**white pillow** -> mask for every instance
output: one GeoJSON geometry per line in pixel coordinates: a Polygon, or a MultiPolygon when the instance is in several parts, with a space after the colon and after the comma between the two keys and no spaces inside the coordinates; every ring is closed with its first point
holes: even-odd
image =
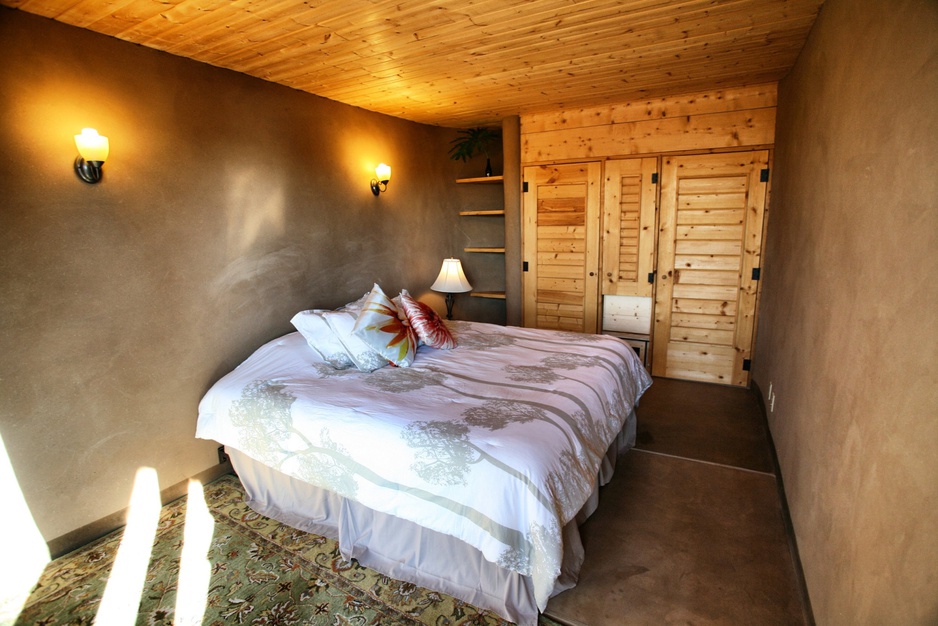
{"type": "Polygon", "coordinates": [[[321,356],[324,361],[336,369],[346,369],[355,365],[353,359],[322,315],[329,311],[316,309],[299,312],[291,319],[291,323],[304,337],[311,348],[321,356]]]}
{"type": "Polygon", "coordinates": [[[357,316],[347,311],[330,311],[323,313],[323,317],[345,349],[354,364],[360,371],[369,372],[379,369],[388,365],[389,361],[376,352],[353,333],[357,316]]]}
{"type": "Polygon", "coordinates": [[[370,294],[370,292],[366,293],[358,299],[343,306],[336,310],[341,311],[345,311],[349,312],[353,314],[357,317],[370,294]]]}

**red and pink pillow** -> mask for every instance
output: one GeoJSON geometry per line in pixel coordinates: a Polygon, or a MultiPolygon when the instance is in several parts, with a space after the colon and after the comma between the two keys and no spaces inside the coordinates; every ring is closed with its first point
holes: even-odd
{"type": "Polygon", "coordinates": [[[431,307],[413,298],[406,290],[402,290],[400,296],[401,306],[410,324],[417,336],[424,344],[437,349],[451,349],[456,347],[456,341],[442,320],[431,307]]]}

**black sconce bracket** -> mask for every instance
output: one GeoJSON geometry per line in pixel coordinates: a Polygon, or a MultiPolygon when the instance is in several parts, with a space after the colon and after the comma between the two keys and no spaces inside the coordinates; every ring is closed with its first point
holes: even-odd
{"type": "Polygon", "coordinates": [[[86,161],[80,156],[76,158],[74,166],[76,173],[81,180],[90,184],[95,184],[101,181],[102,175],[102,169],[103,161],[86,161]]]}
{"type": "Polygon", "coordinates": [[[388,180],[380,181],[376,179],[372,179],[370,183],[371,185],[371,189],[374,195],[378,196],[380,192],[386,191],[387,189],[388,180]]]}

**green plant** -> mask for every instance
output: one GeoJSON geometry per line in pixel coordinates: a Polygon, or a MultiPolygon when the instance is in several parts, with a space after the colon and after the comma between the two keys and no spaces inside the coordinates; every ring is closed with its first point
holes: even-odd
{"type": "Polygon", "coordinates": [[[461,160],[464,162],[478,154],[483,154],[488,158],[490,157],[489,149],[500,137],[500,131],[491,128],[481,127],[465,129],[457,131],[461,135],[452,141],[452,146],[449,151],[450,158],[454,160],[461,160]]]}

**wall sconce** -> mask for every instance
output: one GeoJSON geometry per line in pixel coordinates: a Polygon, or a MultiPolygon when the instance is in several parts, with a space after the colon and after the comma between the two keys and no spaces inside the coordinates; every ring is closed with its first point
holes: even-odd
{"type": "Polygon", "coordinates": [[[375,169],[376,178],[371,180],[371,189],[374,195],[378,196],[380,192],[386,191],[391,174],[391,170],[390,166],[384,163],[380,163],[375,169]]]}
{"type": "Polygon", "coordinates": [[[460,260],[455,258],[448,258],[443,261],[441,270],[437,278],[430,288],[435,291],[446,293],[445,299],[447,310],[446,318],[452,321],[452,310],[455,297],[455,293],[462,293],[471,291],[472,287],[468,281],[463,271],[460,260]]]}
{"type": "Polygon", "coordinates": [[[74,165],[76,172],[80,179],[87,183],[94,184],[99,182],[102,177],[102,166],[109,154],[109,138],[99,135],[95,129],[89,128],[83,128],[81,134],[75,135],[75,140],[80,156],[76,158],[74,165]]]}

